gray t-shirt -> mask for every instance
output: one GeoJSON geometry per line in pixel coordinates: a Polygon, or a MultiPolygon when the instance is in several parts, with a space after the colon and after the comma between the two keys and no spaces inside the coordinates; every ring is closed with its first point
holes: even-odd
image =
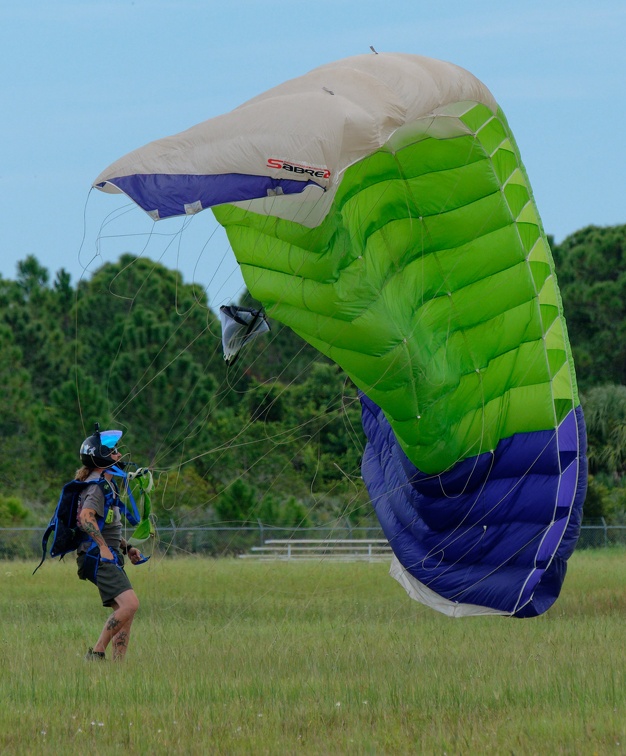
{"type": "MultiPolygon", "coordinates": [[[[123,531],[120,511],[118,506],[114,505],[111,509],[107,518],[109,521],[104,523],[102,530],[103,537],[109,548],[114,549],[119,551],[123,531]]],[[[104,517],[105,497],[101,487],[96,485],[85,487],[79,498],[78,512],[85,508],[94,510],[98,517],[104,517]]],[[[100,480],[100,474],[94,471],[86,480],[87,482],[100,480]]],[[[79,547],[79,553],[86,552],[92,543],[86,542],[79,547]]],[[[111,486],[112,489],[115,495],[115,488],[111,486]]],[[[114,500],[117,501],[117,495],[114,500]]]]}

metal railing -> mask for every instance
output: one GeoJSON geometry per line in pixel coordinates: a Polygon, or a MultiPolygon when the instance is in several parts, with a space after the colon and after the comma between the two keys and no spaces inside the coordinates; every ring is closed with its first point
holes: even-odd
{"type": "MultiPolygon", "coordinates": [[[[178,527],[173,524],[158,529],[158,552],[164,555],[178,556],[186,554],[195,554],[214,557],[223,556],[235,556],[265,546],[268,540],[287,539],[380,539],[385,537],[378,527],[352,527],[346,524],[336,524],[324,527],[291,529],[269,526],[259,523],[255,525],[235,526],[188,526],[178,527]]],[[[41,554],[41,540],[44,528],[19,527],[15,528],[0,528],[0,559],[35,558],[41,554]]],[[[602,519],[595,524],[587,524],[582,526],[577,549],[600,548],[615,546],[626,546],[626,525],[608,525],[602,519]]]]}

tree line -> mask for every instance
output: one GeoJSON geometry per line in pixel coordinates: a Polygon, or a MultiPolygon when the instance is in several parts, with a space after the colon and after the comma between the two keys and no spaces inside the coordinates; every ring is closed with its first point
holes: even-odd
{"type": "Polygon", "coordinates": [[[372,522],[373,514],[360,478],[360,458],[364,444],[357,393],[340,369],[290,331],[274,321],[269,334],[252,342],[236,365],[229,369],[222,357],[221,326],[201,286],[185,284],[179,273],[149,260],[123,255],[118,262],[105,264],[89,278],[72,285],[69,273],[62,269],[54,277],[32,256],[18,263],[16,281],[0,279],[0,376],[4,389],[0,397],[0,525],[48,518],[61,487],[79,466],[78,447],[97,421],[102,429],[112,427],[123,429],[122,450],[137,464],[153,468],[157,486],[152,505],[162,522],[257,522],[288,526],[321,524],[343,518],[353,523],[372,522]]]}
{"type": "MultiPolygon", "coordinates": [[[[158,486],[153,502],[159,518],[182,523],[259,521],[288,526],[321,524],[343,518],[353,523],[371,523],[375,518],[360,476],[360,459],[364,445],[357,391],[342,371],[288,329],[273,321],[271,333],[252,342],[236,365],[228,368],[222,359],[220,323],[200,285],[184,283],[180,274],[150,260],[124,255],[115,263],[106,263],[90,276],[73,284],[70,273],[62,269],[53,276],[33,255],[18,263],[15,281],[0,277],[0,511],[0,526],[46,520],[64,482],[72,478],[78,463],[78,448],[95,423],[124,430],[123,449],[135,463],[153,468],[158,486]]],[[[590,480],[584,515],[622,521],[626,506],[626,226],[584,228],[557,245],[551,241],[588,429],[590,480]]],[[[255,304],[247,294],[241,304],[255,304]]]]}
{"type": "Polygon", "coordinates": [[[608,522],[626,523],[626,225],[606,227],[587,227],[569,236],[559,245],[552,245],[570,340],[572,347],[587,429],[590,479],[584,513],[586,517],[604,517],[608,522]]]}

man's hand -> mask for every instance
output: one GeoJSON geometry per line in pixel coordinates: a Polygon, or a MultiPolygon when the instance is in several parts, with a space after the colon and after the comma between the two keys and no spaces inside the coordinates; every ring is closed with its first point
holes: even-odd
{"type": "Polygon", "coordinates": [[[133,546],[129,546],[127,550],[127,555],[130,560],[132,564],[138,564],[141,560],[142,556],[140,552],[137,548],[133,546]]]}

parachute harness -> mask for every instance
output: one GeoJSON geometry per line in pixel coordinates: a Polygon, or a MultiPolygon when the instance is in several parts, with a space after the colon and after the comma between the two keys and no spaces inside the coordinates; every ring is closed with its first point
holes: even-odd
{"type": "Polygon", "coordinates": [[[113,475],[123,480],[122,492],[127,499],[127,504],[120,502],[120,508],[126,519],[136,528],[127,540],[129,545],[141,548],[142,552],[149,552],[147,556],[142,553],[141,563],[147,561],[153,550],[156,539],[156,529],[152,512],[150,492],[154,489],[154,482],[151,470],[145,467],[139,467],[133,471],[127,473],[116,466],[108,469],[113,475]]]}

